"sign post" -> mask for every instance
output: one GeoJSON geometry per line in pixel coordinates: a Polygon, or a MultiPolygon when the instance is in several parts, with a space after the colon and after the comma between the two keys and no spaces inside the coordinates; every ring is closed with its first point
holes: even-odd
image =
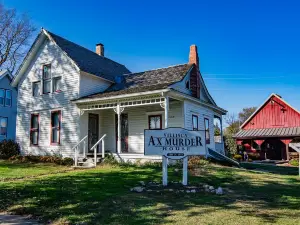
{"type": "Polygon", "coordinates": [[[183,128],[168,128],[161,130],[145,130],[144,153],[146,155],[162,155],[163,179],[163,184],[165,187],[168,183],[168,176],[167,172],[168,166],[168,159],[178,160],[183,158],[183,173],[182,184],[187,186],[188,180],[188,156],[197,156],[201,155],[206,156],[205,137],[204,131],[193,131],[187,130],[183,128]]]}

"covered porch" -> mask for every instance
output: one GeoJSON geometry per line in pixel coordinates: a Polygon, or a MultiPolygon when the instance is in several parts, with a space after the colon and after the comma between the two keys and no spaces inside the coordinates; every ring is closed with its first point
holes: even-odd
{"type": "Polygon", "coordinates": [[[81,152],[85,155],[94,155],[94,151],[93,146],[104,136],[104,145],[100,144],[96,147],[97,155],[102,156],[103,147],[105,152],[110,152],[117,158],[125,160],[142,160],[146,159],[157,160],[161,160],[161,156],[144,156],[144,129],[163,129],[167,127],[184,127],[184,116],[183,112],[184,106],[184,102],[168,96],[164,95],[160,94],[140,96],[107,100],[100,100],[92,103],[78,104],[81,111],[80,122],[80,140],[86,137],[86,141],[83,143],[84,147],[81,152]]]}

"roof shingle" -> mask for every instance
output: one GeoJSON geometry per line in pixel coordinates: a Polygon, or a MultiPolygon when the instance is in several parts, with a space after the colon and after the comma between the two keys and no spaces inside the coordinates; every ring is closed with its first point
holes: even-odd
{"type": "Polygon", "coordinates": [[[300,136],[300,127],[288,127],[284,128],[270,128],[254,129],[240,130],[236,135],[235,133],[234,138],[240,139],[247,138],[253,138],[272,137],[287,137],[300,136]]]}

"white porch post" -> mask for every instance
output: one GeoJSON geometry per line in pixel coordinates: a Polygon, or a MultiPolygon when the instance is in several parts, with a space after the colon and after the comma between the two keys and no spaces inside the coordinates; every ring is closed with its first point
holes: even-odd
{"type": "Polygon", "coordinates": [[[117,138],[117,152],[120,153],[121,153],[121,110],[119,102],[117,105],[117,110],[116,108],[117,114],[118,123],[117,138]]]}
{"type": "MultiPolygon", "coordinates": [[[[163,165],[163,186],[167,186],[168,182],[168,161],[167,157],[163,156],[162,161],[163,159],[162,167],[163,165]]],[[[165,98],[165,129],[168,128],[168,118],[169,102],[169,98],[167,95],[165,98]]]]}

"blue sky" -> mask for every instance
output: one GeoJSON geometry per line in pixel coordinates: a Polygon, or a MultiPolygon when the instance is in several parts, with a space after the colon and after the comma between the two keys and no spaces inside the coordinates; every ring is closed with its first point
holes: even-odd
{"type": "Polygon", "coordinates": [[[43,27],[94,51],[96,43],[100,42],[105,45],[105,55],[125,65],[134,72],[185,63],[188,61],[189,46],[195,43],[198,47],[200,62],[200,69],[209,90],[218,105],[226,109],[230,112],[239,112],[243,107],[258,106],[273,92],[279,94],[292,105],[300,110],[300,28],[299,1],[268,1],[260,0],[242,1],[238,0],[192,1],[158,1],[154,0],[148,1],[99,1],[86,0],[82,1],[53,0],[49,1],[33,0],[28,1],[12,0],[0,0],[5,6],[15,8],[20,12],[27,12],[38,28],[43,27]]]}

